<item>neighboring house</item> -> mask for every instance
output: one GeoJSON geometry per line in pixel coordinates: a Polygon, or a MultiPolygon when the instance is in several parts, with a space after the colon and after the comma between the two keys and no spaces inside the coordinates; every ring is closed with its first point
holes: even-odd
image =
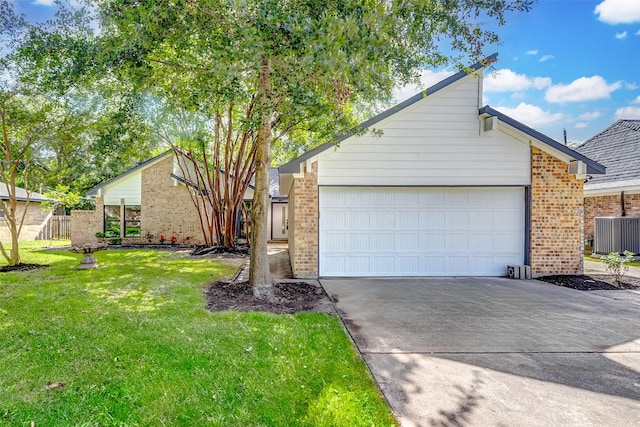
{"type": "Polygon", "coordinates": [[[585,224],[585,238],[589,240],[594,239],[594,217],[623,216],[640,217],[640,120],[619,120],[607,129],[583,143],[577,150],[581,153],[591,158],[607,167],[607,173],[603,176],[589,176],[584,186],[585,224]]]}
{"type": "MultiPolygon", "coordinates": [[[[51,208],[43,208],[42,203],[48,200],[44,195],[34,192],[28,192],[22,188],[16,188],[17,210],[17,217],[21,218],[26,208],[26,215],[19,238],[20,241],[35,240],[48,218],[51,212],[51,208]]],[[[9,228],[6,223],[2,210],[0,208],[0,240],[4,243],[11,241],[11,236],[9,228]]],[[[9,197],[6,186],[4,182],[0,182],[0,198],[4,201],[8,201],[9,197]]]]}
{"type": "MultiPolygon", "coordinates": [[[[175,235],[179,244],[202,244],[204,240],[202,234],[198,212],[192,202],[174,152],[169,150],[90,190],[87,194],[96,197],[96,209],[89,211],[72,211],[72,231],[71,240],[74,245],[97,242],[96,232],[115,233],[127,243],[143,243],[160,244],[159,236],[163,235],[167,241],[175,235]]],[[[277,170],[275,184],[270,187],[274,195],[269,213],[269,220],[286,221],[286,217],[282,219],[282,205],[286,206],[286,197],[282,198],[277,191],[277,170]]],[[[287,240],[286,226],[284,232],[277,222],[272,230],[268,230],[273,240],[287,240]]],[[[245,195],[245,202],[250,203],[253,197],[253,186],[249,187],[245,195]]]]}
{"type": "MultiPolygon", "coordinates": [[[[505,276],[509,265],[530,265],[534,274],[581,273],[583,268],[583,182],[586,175],[605,174],[605,167],[528,127],[487,106],[482,107],[483,66],[476,64],[470,73],[461,72],[363,123],[365,127],[382,131],[382,135],[349,136],[336,143],[328,143],[306,153],[279,168],[281,192],[289,195],[289,250],[294,276],[299,278],[341,276],[505,276]]],[[[486,60],[493,63],[495,55],[486,60]]]]}

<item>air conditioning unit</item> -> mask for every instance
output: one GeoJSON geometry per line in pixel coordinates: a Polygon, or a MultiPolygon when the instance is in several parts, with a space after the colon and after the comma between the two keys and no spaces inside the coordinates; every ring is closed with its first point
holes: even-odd
{"type": "Polygon", "coordinates": [[[578,160],[574,160],[569,162],[569,174],[574,175],[586,175],[587,173],[587,165],[583,162],[578,160]]]}
{"type": "Polygon", "coordinates": [[[593,251],[597,254],[607,254],[611,252],[623,253],[626,249],[639,255],[640,251],[640,218],[632,217],[596,217],[594,227],[594,240],[593,251]]]}

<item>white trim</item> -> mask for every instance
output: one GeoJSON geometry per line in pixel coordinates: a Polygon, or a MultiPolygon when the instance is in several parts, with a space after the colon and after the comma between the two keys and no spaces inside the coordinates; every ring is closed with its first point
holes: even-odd
{"type": "Polygon", "coordinates": [[[640,193],[640,179],[633,179],[633,180],[599,183],[590,184],[586,183],[584,186],[584,197],[592,197],[610,195],[617,195],[621,192],[630,193],[640,193]]]}

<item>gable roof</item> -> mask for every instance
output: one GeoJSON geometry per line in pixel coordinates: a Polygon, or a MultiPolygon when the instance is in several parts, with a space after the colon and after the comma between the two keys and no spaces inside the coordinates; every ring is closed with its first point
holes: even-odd
{"type": "MultiPolygon", "coordinates": [[[[87,195],[98,195],[100,190],[137,172],[148,167],[174,153],[172,148],[161,154],[143,162],[123,173],[87,191],[87,195]]],[[[280,199],[288,197],[280,195],[279,191],[278,168],[271,168],[270,171],[269,194],[272,198],[280,199]]],[[[194,184],[185,182],[187,181],[182,177],[172,173],[171,177],[186,185],[195,186],[194,184]]],[[[255,176],[252,178],[248,188],[254,189],[255,180],[255,176]]]]}
{"type": "Polygon", "coordinates": [[[169,155],[173,155],[173,151],[174,150],[170,149],[150,159],[143,162],[123,173],[111,179],[106,181],[91,189],[87,191],[87,195],[98,195],[99,191],[112,184],[141,170],[146,168],[150,166],[158,161],[163,159],[169,155]]]}
{"type": "MultiPolygon", "coordinates": [[[[591,174],[604,174],[606,168],[600,164],[533,129],[499,112],[488,106],[485,106],[479,109],[479,115],[497,116],[499,120],[506,124],[556,150],[576,160],[583,161],[587,166],[587,172],[591,174]]],[[[421,92],[360,124],[358,128],[367,128],[381,121],[386,118],[403,110],[432,94],[445,88],[476,71],[489,65],[497,60],[497,53],[496,53],[473,65],[466,70],[457,73],[421,92]]],[[[336,140],[321,145],[280,166],[279,170],[280,174],[292,174],[299,173],[304,162],[337,145],[341,142],[355,134],[355,130],[340,137],[336,140]]]]}
{"type": "Polygon", "coordinates": [[[633,180],[640,180],[640,120],[619,120],[608,128],[584,142],[584,143],[575,150],[607,166],[607,174],[603,176],[595,176],[587,182],[588,187],[599,183],[601,187],[616,187],[620,184],[633,180]]]}
{"type": "Polygon", "coordinates": [[[547,136],[496,110],[487,105],[479,109],[479,115],[485,114],[498,117],[499,121],[505,123],[514,128],[552,148],[561,152],[576,160],[584,162],[587,166],[587,173],[592,174],[608,174],[607,168],[590,157],[586,156],[547,136]]]}
{"type": "MultiPolygon", "coordinates": [[[[48,200],[46,196],[36,192],[30,192],[31,194],[30,199],[27,190],[20,187],[16,187],[16,201],[26,202],[27,200],[38,203],[48,200]]],[[[0,181],[0,199],[5,200],[9,200],[9,197],[5,183],[0,181]]]]}

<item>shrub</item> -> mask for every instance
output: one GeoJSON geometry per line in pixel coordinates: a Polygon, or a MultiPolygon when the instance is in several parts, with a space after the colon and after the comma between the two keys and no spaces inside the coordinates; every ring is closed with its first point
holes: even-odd
{"type": "Polygon", "coordinates": [[[622,277],[628,272],[629,268],[628,263],[633,260],[633,257],[635,254],[625,249],[623,256],[616,252],[610,252],[608,255],[601,257],[601,261],[605,263],[608,271],[612,274],[615,282],[619,284],[622,277]]]}

